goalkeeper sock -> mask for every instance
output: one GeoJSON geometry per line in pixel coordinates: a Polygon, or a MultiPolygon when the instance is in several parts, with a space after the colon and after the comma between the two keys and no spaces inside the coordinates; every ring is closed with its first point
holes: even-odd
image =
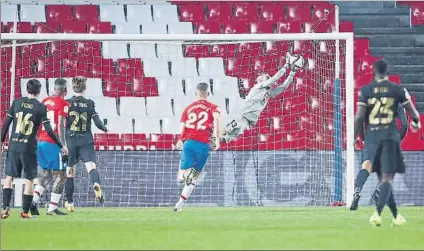
{"type": "Polygon", "coordinates": [[[355,187],[355,193],[360,193],[360,192],[362,189],[369,176],[369,172],[365,169],[361,169],[357,176],[355,187]]]}
{"type": "Polygon", "coordinates": [[[377,211],[380,216],[384,207],[387,203],[392,192],[392,184],[388,182],[383,182],[385,183],[380,184],[379,189],[380,187],[380,192],[377,205],[377,211]]]}
{"type": "Polygon", "coordinates": [[[41,197],[41,196],[43,193],[45,189],[43,186],[37,184],[34,189],[33,194],[33,202],[38,203],[36,204],[40,203],[41,197]]]}
{"type": "Polygon", "coordinates": [[[394,199],[393,190],[391,193],[388,201],[387,204],[391,211],[394,218],[396,218],[398,214],[397,206],[395,201],[394,199]]]}
{"type": "Polygon", "coordinates": [[[68,177],[65,184],[65,190],[67,198],[67,202],[69,203],[73,203],[74,184],[74,178],[72,177],[68,177]]]}
{"type": "Polygon", "coordinates": [[[34,195],[29,195],[23,194],[23,199],[22,203],[23,211],[24,213],[28,213],[31,205],[32,204],[33,196],[34,195]]]}
{"type": "Polygon", "coordinates": [[[12,195],[12,189],[10,188],[4,188],[3,191],[3,209],[5,210],[10,207],[10,203],[12,195]]]}
{"type": "Polygon", "coordinates": [[[189,185],[185,185],[185,187],[183,189],[179,200],[175,206],[175,208],[181,208],[190,195],[193,191],[195,187],[195,185],[196,184],[192,183],[189,185]]]}
{"type": "Polygon", "coordinates": [[[99,174],[97,170],[98,169],[92,169],[89,174],[90,178],[90,179],[93,183],[94,184],[96,183],[100,185],[100,181],[99,174]]]}
{"type": "Polygon", "coordinates": [[[61,197],[61,194],[53,193],[52,191],[51,195],[50,204],[49,202],[48,212],[51,212],[58,208],[58,204],[61,197]]]}

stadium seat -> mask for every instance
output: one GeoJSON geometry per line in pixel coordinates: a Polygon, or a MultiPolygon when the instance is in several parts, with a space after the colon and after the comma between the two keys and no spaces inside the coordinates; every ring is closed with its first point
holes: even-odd
{"type": "Polygon", "coordinates": [[[211,49],[210,56],[213,57],[223,57],[221,58],[235,57],[237,53],[235,44],[214,44],[211,49]]]}
{"type": "Polygon", "coordinates": [[[146,117],[147,115],[146,106],[146,102],[145,98],[139,97],[124,97],[120,98],[120,112],[121,116],[124,116],[134,118],[146,117]]]}
{"type": "Polygon", "coordinates": [[[178,96],[171,99],[171,104],[173,109],[173,113],[174,115],[180,117],[186,107],[191,103],[193,102],[193,100],[184,96],[178,96]]]}
{"type": "Polygon", "coordinates": [[[104,78],[103,89],[103,93],[105,97],[115,98],[132,96],[132,89],[131,85],[126,83],[125,79],[121,79],[120,77],[110,74],[112,75],[106,76],[104,78]]]}
{"type": "Polygon", "coordinates": [[[278,22],[277,25],[277,29],[278,33],[298,33],[302,32],[302,28],[301,27],[302,25],[300,21],[291,21],[289,22],[278,22]]]}
{"type": "Polygon", "coordinates": [[[263,52],[262,47],[260,43],[255,43],[243,42],[241,43],[237,43],[236,45],[237,57],[249,57],[257,55],[262,53],[263,52]]]}
{"type": "Polygon", "coordinates": [[[205,57],[209,57],[210,53],[210,47],[206,45],[193,45],[189,44],[184,46],[184,56],[187,57],[192,57],[196,58],[196,59],[205,57]]]}
{"type": "Polygon", "coordinates": [[[147,97],[146,100],[146,106],[147,116],[152,117],[160,118],[165,117],[170,117],[174,116],[172,109],[172,108],[169,97],[165,96],[163,97],[147,97]]]}
{"type": "Polygon", "coordinates": [[[388,77],[389,81],[390,81],[396,84],[401,84],[401,76],[399,75],[389,75],[388,77]]]}
{"type": "MultiPolygon", "coordinates": [[[[171,74],[172,76],[183,77],[197,76],[199,75],[197,71],[196,60],[195,58],[184,58],[177,61],[173,61],[171,64],[171,74]]],[[[209,70],[213,72],[214,69],[209,70]]]]}
{"type": "Polygon", "coordinates": [[[127,5],[127,22],[131,24],[139,24],[137,25],[144,24],[148,24],[153,22],[152,13],[152,6],[150,5],[129,5],[131,4],[127,5]]]}
{"type": "Polygon", "coordinates": [[[118,34],[140,34],[140,25],[136,24],[120,23],[122,24],[115,24],[115,33],[118,34]]]}
{"type": "Polygon", "coordinates": [[[208,84],[210,83],[210,79],[207,77],[185,77],[182,81],[182,86],[181,90],[177,89],[177,95],[185,95],[185,96],[193,99],[197,96],[195,94],[196,92],[196,88],[199,83],[203,82],[208,84]]]}
{"type": "Polygon", "coordinates": [[[34,26],[33,31],[36,33],[58,33],[60,30],[59,23],[57,22],[50,22],[48,23],[35,23],[34,26]]]}
{"type": "Polygon", "coordinates": [[[340,21],[339,28],[339,32],[353,32],[354,30],[354,26],[353,22],[347,21],[342,21],[341,23],[340,21]]]}
{"type": "Polygon", "coordinates": [[[143,77],[135,77],[131,83],[132,83],[133,90],[133,96],[140,97],[152,97],[157,96],[159,95],[158,90],[157,82],[156,78],[152,77],[147,77],[141,76],[143,77]]]}
{"type": "Polygon", "coordinates": [[[354,55],[359,58],[363,56],[366,56],[370,54],[369,45],[369,39],[367,38],[355,38],[354,41],[354,55]]]}
{"type": "Polygon", "coordinates": [[[169,77],[171,73],[170,72],[169,65],[167,61],[157,60],[143,60],[144,66],[144,72],[146,76],[157,77],[169,77]]]}
{"type": "MultiPolygon", "coordinates": [[[[18,5],[4,4],[2,4],[1,7],[1,21],[5,23],[8,22],[14,22],[15,18],[15,14],[18,10],[18,5]]],[[[16,20],[19,20],[19,12],[18,15],[18,19],[16,20]]]]}
{"type": "Polygon", "coordinates": [[[105,149],[106,151],[121,150],[122,148],[122,143],[120,139],[119,134],[113,133],[97,133],[95,134],[94,135],[94,141],[96,150],[104,151],[105,149]],[[116,148],[119,147],[121,148],[116,148]]]}
{"type": "Polygon", "coordinates": [[[107,34],[112,33],[112,26],[110,22],[87,22],[87,32],[91,34],[107,34]]]}
{"type": "MultiPolygon", "coordinates": [[[[40,93],[39,100],[41,100],[49,96],[47,92],[47,88],[46,79],[44,78],[36,78],[41,84],[41,88],[40,93]]],[[[20,81],[20,85],[21,93],[22,96],[27,96],[28,94],[26,88],[27,82],[31,79],[26,78],[22,78],[20,81]]]]}
{"type": "Polygon", "coordinates": [[[196,33],[201,34],[217,34],[221,33],[221,28],[219,23],[217,22],[212,22],[208,21],[210,22],[197,22],[195,25],[195,29],[196,33]]]}
{"type": "Polygon", "coordinates": [[[119,58],[127,58],[129,57],[127,48],[127,44],[122,42],[113,42],[107,41],[109,42],[103,42],[102,45],[102,54],[104,58],[110,58],[114,60],[116,60],[119,58]]]}
{"type": "Polygon", "coordinates": [[[368,55],[364,55],[358,60],[359,66],[359,72],[358,70],[357,74],[365,74],[372,73],[373,69],[373,63],[378,60],[383,59],[382,57],[373,57],[368,55]]]}
{"type": "Polygon", "coordinates": [[[121,134],[121,141],[123,145],[123,149],[126,150],[147,150],[148,148],[148,142],[147,138],[145,134],[134,134],[130,133],[132,134],[121,134]]]}
{"type": "Polygon", "coordinates": [[[86,27],[86,23],[82,21],[80,22],[76,22],[73,21],[69,22],[61,22],[61,31],[64,33],[87,33],[86,27]]]}
{"type": "Polygon", "coordinates": [[[204,8],[202,4],[188,4],[186,5],[179,5],[179,18],[181,22],[201,22],[205,21],[205,17],[204,8]]]}
{"type": "Polygon", "coordinates": [[[182,22],[178,23],[172,23],[168,24],[168,33],[171,34],[193,34],[193,26],[191,22],[182,22]]]}
{"type": "Polygon", "coordinates": [[[420,25],[424,24],[424,3],[420,2],[415,2],[415,3],[411,5],[411,24],[414,25],[420,25]]]}
{"type": "Polygon", "coordinates": [[[117,61],[117,65],[118,75],[127,77],[129,80],[129,78],[140,77],[143,75],[143,71],[141,59],[137,58],[133,59],[118,59],[117,61]]]}
{"type": "Polygon", "coordinates": [[[175,136],[176,135],[170,134],[151,134],[149,138],[149,149],[154,150],[164,150],[173,149],[174,144],[176,143],[175,136]]]}
{"type": "Polygon", "coordinates": [[[137,133],[144,133],[149,134],[153,133],[155,134],[159,134],[161,133],[160,128],[160,119],[155,117],[154,118],[150,117],[146,118],[137,117],[135,120],[134,132],[137,133]]]}
{"type": "Polygon", "coordinates": [[[47,22],[68,22],[73,21],[72,10],[70,5],[47,5],[46,8],[46,12],[47,22]]]}
{"type": "Polygon", "coordinates": [[[226,75],[231,76],[245,78],[243,77],[248,77],[252,72],[252,60],[254,60],[250,57],[243,57],[241,58],[238,57],[234,58],[230,58],[226,59],[225,64],[225,69],[226,75]]]}
{"type": "Polygon", "coordinates": [[[163,23],[155,23],[157,22],[149,24],[142,25],[142,33],[145,34],[167,34],[167,25],[163,23]]]}
{"type": "Polygon", "coordinates": [[[219,76],[223,76],[225,75],[224,68],[223,59],[221,58],[201,58],[198,60],[199,68],[199,75],[202,76],[212,76],[216,77],[219,76]]]}
{"type": "Polygon", "coordinates": [[[5,28],[2,21],[1,23],[0,21],[0,33],[1,33],[5,32],[4,28],[5,28]]]}
{"type": "Polygon", "coordinates": [[[163,24],[172,23],[178,23],[179,21],[177,7],[176,5],[153,5],[153,19],[155,23],[165,23],[163,24]]]}
{"type": "Polygon", "coordinates": [[[223,32],[225,34],[241,34],[248,33],[247,23],[244,21],[226,21],[226,22],[222,24],[223,32]]]}
{"type": "Polygon", "coordinates": [[[264,73],[265,72],[269,74],[271,76],[275,74],[278,71],[280,58],[269,55],[263,56],[265,55],[257,55],[255,59],[253,59],[253,68],[255,72],[256,75],[260,73],[264,73]]]}
{"type": "Polygon", "coordinates": [[[288,4],[287,6],[286,4],[287,14],[287,20],[290,21],[310,21],[312,20],[312,16],[311,9],[309,5],[293,4],[288,4]]]}
{"type": "Polygon", "coordinates": [[[313,4],[313,20],[325,20],[330,22],[334,22],[335,18],[335,5],[324,2],[319,2],[315,4],[313,4]]]}
{"type": "Polygon", "coordinates": [[[98,6],[94,5],[74,5],[73,8],[74,20],[79,21],[99,21],[99,13],[98,6]]]}
{"type": "Polygon", "coordinates": [[[172,62],[182,60],[184,59],[183,54],[183,49],[181,44],[179,43],[161,43],[157,44],[157,57],[161,60],[167,60],[172,62]]]}
{"type": "Polygon", "coordinates": [[[176,96],[177,95],[181,94],[182,84],[182,80],[181,78],[171,77],[159,77],[158,79],[157,77],[158,88],[158,92],[160,97],[167,97],[172,98],[176,96]]]}
{"type": "Polygon", "coordinates": [[[100,5],[100,20],[104,22],[110,22],[114,24],[119,23],[125,23],[126,21],[125,15],[124,12],[124,5],[104,4],[105,5],[100,5]]]}
{"type": "MultiPolygon", "coordinates": [[[[17,22],[17,33],[32,33],[32,26],[30,22],[17,22]]],[[[14,33],[13,32],[13,28],[14,24],[13,22],[9,22],[7,23],[6,32],[14,33]]]]}
{"type": "Polygon", "coordinates": [[[264,21],[284,21],[286,20],[285,16],[284,9],[283,5],[270,3],[271,4],[266,3],[268,4],[262,4],[260,7],[260,19],[264,21]]]}
{"type": "MultiPolygon", "coordinates": [[[[45,7],[44,5],[29,5],[21,4],[20,7],[20,20],[24,22],[32,22],[30,23],[39,22],[46,22],[46,18],[45,7]]],[[[3,15],[2,16],[2,20],[4,20],[3,15]]]]}
{"type": "Polygon", "coordinates": [[[166,118],[162,118],[161,121],[162,129],[162,133],[169,134],[179,134],[180,120],[180,114],[179,116],[175,116],[166,118]]]}
{"type": "MultiPolygon", "coordinates": [[[[101,98],[103,97],[103,93],[102,80],[98,78],[87,78],[87,82],[85,94],[87,98],[101,98]]],[[[72,82],[68,82],[69,84],[72,82]]],[[[80,73],[79,75],[81,75],[80,73]]]]}
{"type": "Polygon", "coordinates": [[[265,33],[270,34],[274,33],[274,23],[269,21],[259,21],[255,22],[250,22],[249,27],[250,25],[250,33],[254,34],[259,33],[265,33]]]}
{"type": "Polygon", "coordinates": [[[157,50],[154,43],[141,43],[133,42],[135,43],[130,43],[130,57],[133,58],[142,58],[143,60],[146,59],[157,59],[157,54],[156,52],[157,50]]]}
{"type": "Polygon", "coordinates": [[[254,3],[245,3],[235,2],[233,6],[234,10],[234,19],[236,20],[249,21],[256,21],[259,19],[258,14],[258,5],[254,3]]]}
{"type": "Polygon", "coordinates": [[[232,19],[231,9],[231,5],[229,3],[211,2],[206,4],[207,12],[206,11],[207,20],[209,21],[213,21],[220,22],[227,21],[232,19]]]}

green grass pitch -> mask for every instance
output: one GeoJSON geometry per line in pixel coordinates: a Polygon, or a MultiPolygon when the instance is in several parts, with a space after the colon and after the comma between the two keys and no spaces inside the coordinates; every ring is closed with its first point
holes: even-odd
{"type": "Polygon", "coordinates": [[[360,207],[359,211],[351,212],[346,208],[312,207],[247,207],[219,208],[187,207],[181,212],[172,212],[170,208],[76,208],[76,212],[67,216],[41,216],[35,220],[19,220],[19,209],[14,209],[9,219],[1,221],[1,250],[17,249],[25,250],[92,249],[101,250],[112,249],[116,250],[131,249],[258,249],[415,249],[424,249],[424,207],[401,207],[400,212],[409,220],[404,227],[391,227],[391,216],[389,210],[385,208],[382,227],[373,227],[367,222],[374,209],[370,207],[360,207]]]}

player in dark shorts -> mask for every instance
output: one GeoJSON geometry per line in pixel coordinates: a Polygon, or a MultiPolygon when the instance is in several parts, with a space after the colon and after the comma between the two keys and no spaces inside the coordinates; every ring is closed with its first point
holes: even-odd
{"type": "MultiPolygon", "coordinates": [[[[368,147],[367,142],[364,142],[364,146],[362,152],[362,164],[361,169],[358,174],[356,180],[355,185],[355,189],[351,206],[350,205],[350,210],[354,211],[358,209],[359,202],[360,198],[360,193],[369,176],[372,172],[372,167],[370,161],[369,162],[368,147]]],[[[401,127],[399,131],[401,142],[405,136],[407,132],[408,126],[408,121],[403,107],[400,103],[397,110],[398,118],[401,122],[401,127]]],[[[372,195],[373,200],[376,202],[379,195],[379,191],[378,186],[374,191],[372,195]]],[[[361,139],[365,139],[365,130],[360,130],[361,137],[360,135],[361,139]]],[[[381,178],[380,177],[379,173],[376,174],[381,178]]],[[[401,153],[402,157],[403,157],[402,151],[401,153]]]]}
{"type": "Polygon", "coordinates": [[[87,79],[84,77],[76,77],[72,79],[72,87],[76,95],[67,100],[70,106],[66,128],[66,142],[69,149],[69,155],[67,171],[67,180],[65,184],[65,189],[67,197],[67,202],[64,204],[70,213],[74,211],[73,201],[75,165],[81,160],[85,165],[91,181],[93,182],[93,188],[97,199],[103,204],[104,199],[104,195],[100,185],[100,180],[98,170],[97,172],[95,161],[96,159],[94,147],[94,139],[91,130],[91,122],[92,118],[97,127],[104,132],[108,131],[106,127],[100,119],[95,109],[95,105],[94,101],[83,96],[86,89],[86,85],[87,79]]]}
{"type": "Polygon", "coordinates": [[[67,154],[68,150],[59,140],[57,135],[54,132],[47,117],[47,110],[45,106],[37,100],[41,88],[41,84],[37,79],[32,79],[27,82],[27,87],[28,97],[24,97],[14,100],[7,114],[1,133],[2,151],[4,144],[11,123],[13,122],[6,161],[6,169],[5,171],[6,177],[3,190],[3,210],[1,216],[2,220],[8,218],[10,213],[10,203],[12,195],[12,184],[14,178],[20,178],[23,171],[25,182],[25,187],[23,197],[23,211],[20,216],[23,218],[32,218],[32,216],[28,213],[33,199],[33,179],[36,178],[38,166],[37,159],[37,144],[36,135],[41,124],[43,125],[48,134],[59,147],[63,154],[67,154]]]}
{"type": "Polygon", "coordinates": [[[405,169],[400,144],[400,137],[396,122],[397,116],[397,109],[400,103],[404,107],[412,119],[411,126],[413,132],[418,131],[421,127],[419,118],[419,114],[411,102],[409,93],[406,89],[387,80],[387,63],[381,60],[374,63],[374,71],[375,79],[372,83],[361,88],[357,105],[357,112],[355,116],[354,131],[355,139],[359,134],[364,120],[366,126],[365,141],[367,145],[368,159],[372,167],[373,172],[380,173],[380,181],[378,189],[380,190],[375,212],[370,218],[370,223],[376,226],[380,226],[382,222],[381,213],[386,203],[394,213],[393,225],[398,226],[406,223],[405,218],[397,213],[397,209],[392,189],[392,184],[395,173],[404,173],[405,169]]]}

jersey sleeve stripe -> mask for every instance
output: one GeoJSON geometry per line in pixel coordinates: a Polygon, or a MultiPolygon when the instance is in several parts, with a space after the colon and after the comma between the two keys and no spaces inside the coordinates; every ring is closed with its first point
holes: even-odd
{"type": "Polygon", "coordinates": [[[13,116],[9,114],[6,115],[13,118],[13,116]]]}
{"type": "Polygon", "coordinates": [[[411,100],[409,98],[408,100],[402,103],[402,107],[403,106],[411,102],[411,100]]]}
{"type": "Polygon", "coordinates": [[[42,123],[49,123],[51,121],[47,120],[43,120],[45,121],[42,121],[42,123]]]}
{"type": "Polygon", "coordinates": [[[367,106],[367,104],[363,102],[357,102],[357,105],[367,106]]]}
{"type": "Polygon", "coordinates": [[[98,116],[97,112],[96,114],[93,114],[92,117],[97,116],[98,116]]]}

